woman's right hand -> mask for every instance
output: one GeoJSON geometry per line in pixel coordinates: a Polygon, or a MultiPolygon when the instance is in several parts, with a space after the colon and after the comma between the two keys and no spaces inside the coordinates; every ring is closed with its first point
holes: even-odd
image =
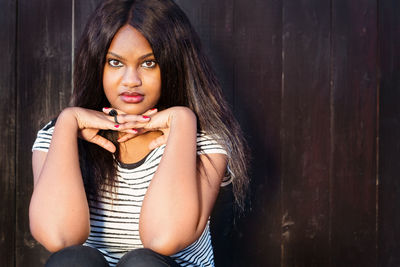
{"type": "MultiPolygon", "coordinates": [[[[78,107],[70,107],[65,109],[62,113],[66,113],[73,116],[76,121],[78,129],[78,136],[82,139],[92,143],[96,144],[112,153],[116,151],[115,145],[109,140],[99,135],[98,134],[99,130],[112,130],[130,134],[131,138],[135,136],[138,132],[134,129],[129,129],[119,130],[119,125],[114,121],[114,117],[103,113],[104,112],[78,107]]],[[[135,122],[135,128],[142,128],[144,124],[148,122],[150,118],[145,118],[141,115],[137,115],[135,122]]],[[[153,111],[149,111],[142,115],[150,114],[153,111]]]]}

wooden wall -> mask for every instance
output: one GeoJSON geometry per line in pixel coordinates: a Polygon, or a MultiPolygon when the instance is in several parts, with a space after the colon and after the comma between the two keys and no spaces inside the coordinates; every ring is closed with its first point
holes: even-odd
{"type": "MultiPolygon", "coordinates": [[[[396,0],[255,0],[177,0],[178,4],[184,9],[202,38],[204,47],[221,81],[225,94],[242,126],[253,152],[251,192],[246,213],[237,222],[231,240],[227,240],[233,249],[229,255],[218,255],[221,266],[400,266],[400,163],[400,84],[400,2],[396,0]]],[[[71,88],[72,59],[75,44],[89,15],[100,0],[0,0],[0,50],[2,54],[0,68],[1,175],[0,180],[0,266],[42,266],[49,254],[29,234],[28,207],[32,189],[31,148],[37,129],[68,104],[71,88]]]]}

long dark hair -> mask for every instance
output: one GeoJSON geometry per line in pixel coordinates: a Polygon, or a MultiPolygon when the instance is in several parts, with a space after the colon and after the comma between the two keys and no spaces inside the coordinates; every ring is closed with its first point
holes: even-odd
{"type": "MultiPolygon", "coordinates": [[[[248,160],[248,150],[239,126],[222,95],[220,86],[201,47],[200,40],[183,11],[171,0],[108,0],[99,5],[91,17],[84,31],[77,50],[74,69],[74,91],[72,97],[71,105],[97,110],[110,105],[104,93],[102,82],[103,70],[107,51],[116,32],[125,25],[129,24],[141,32],[150,44],[161,71],[162,88],[161,96],[156,108],[160,110],[175,106],[187,106],[196,114],[198,121],[198,129],[216,137],[218,141],[228,152],[228,169],[233,179],[233,189],[236,203],[243,208],[245,194],[249,181],[247,172],[248,160]]],[[[107,186],[112,188],[115,182],[118,157],[97,146],[84,141],[79,141],[81,169],[87,192],[96,199],[107,186]]],[[[111,131],[100,131],[102,135],[114,142],[117,148],[115,155],[119,155],[118,145],[116,141],[116,133],[111,131]]]]}

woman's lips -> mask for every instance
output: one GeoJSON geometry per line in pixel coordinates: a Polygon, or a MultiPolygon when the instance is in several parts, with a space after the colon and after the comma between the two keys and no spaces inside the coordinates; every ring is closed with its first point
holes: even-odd
{"type": "Polygon", "coordinates": [[[122,93],[120,96],[122,100],[123,101],[127,103],[139,103],[143,101],[144,97],[143,95],[136,93],[122,93]]]}

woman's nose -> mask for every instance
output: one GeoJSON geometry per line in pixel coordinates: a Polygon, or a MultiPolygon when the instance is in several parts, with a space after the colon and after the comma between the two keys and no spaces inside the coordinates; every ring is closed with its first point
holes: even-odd
{"type": "Polygon", "coordinates": [[[142,83],[141,78],[139,73],[136,69],[132,68],[127,68],[125,72],[123,77],[122,84],[127,87],[134,87],[141,86],[142,83]]]}

